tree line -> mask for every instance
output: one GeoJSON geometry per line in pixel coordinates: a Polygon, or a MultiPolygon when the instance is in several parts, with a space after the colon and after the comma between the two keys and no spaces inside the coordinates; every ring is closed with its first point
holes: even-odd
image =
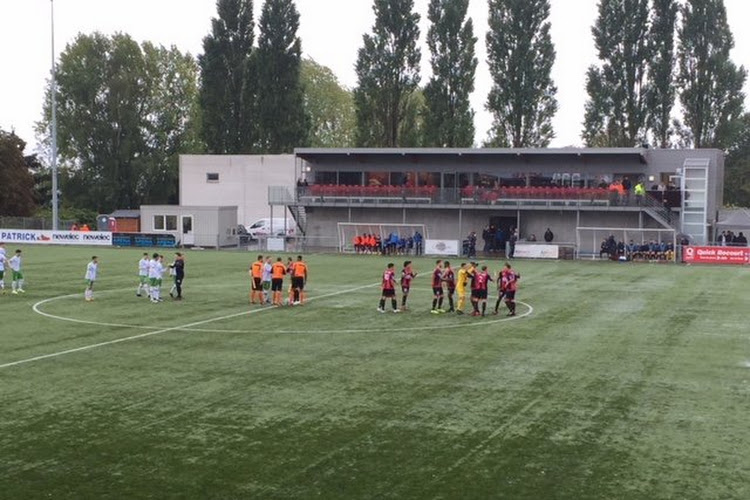
{"type": "MultiPolygon", "coordinates": [[[[475,82],[477,37],[467,12],[469,0],[430,0],[427,13],[429,27],[426,37],[431,78],[422,84],[419,18],[412,0],[371,0],[376,23],[362,38],[356,61],[357,84],[353,90],[343,87],[329,69],[302,57],[298,12],[294,0],[264,0],[256,30],[253,0],[217,0],[217,11],[199,57],[146,42],[139,44],[128,35],[81,34],[61,53],[57,70],[58,136],[63,205],[92,207],[102,212],[149,203],[177,203],[177,165],[179,153],[247,154],[291,153],[294,147],[472,147],[475,138],[474,113],[469,101],[475,82]]],[[[746,70],[730,61],[733,42],[722,0],[599,0],[597,20],[591,30],[599,60],[586,71],[587,97],[581,135],[587,147],[630,147],[647,143],[660,147],[715,147],[727,150],[727,202],[750,205],[750,166],[747,159],[750,120],[743,107],[746,70]]],[[[547,147],[556,134],[551,124],[557,109],[557,88],[550,74],[557,56],[550,35],[550,0],[487,0],[489,28],[485,36],[492,85],[484,105],[493,117],[492,125],[482,147],[547,147]]],[[[36,129],[43,145],[49,144],[50,88],[43,118],[36,129]]],[[[37,171],[36,192],[31,198],[42,204],[49,201],[49,182],[37,171]]],[[[0,152],[18,149],[11,133],[0,135],[0,152]]],[[[4,159],[2,175],[10,175],[4,159]]]]}

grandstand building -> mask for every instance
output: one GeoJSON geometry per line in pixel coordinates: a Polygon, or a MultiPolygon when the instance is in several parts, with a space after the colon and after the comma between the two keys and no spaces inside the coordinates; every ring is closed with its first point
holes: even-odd
{"type": "Polygon", "coordinates": [[[483,149],[406,148],[390,149],[296,149],[294,154],[296,186],[269,186],[268,202],[273,207],[289,207],[310,247],[338,247],[337,223],[345,222],[375,225],[385,223],[424,224],[431,238],[461,240],[471,231],[481,234],[482,229],[490,225],[504,229],[517,228],[522,240],[534,235],[540,240],[548,227],[555,233],[555,243],[576,242],[577,228],[590,227],[673,229],[697,245],[708,242],[723,200],[724,156],[722,151],[710,149],[698,150],[656,149],[642,148],[483,149]],[[643,183],[643,194],[636,195],[635,185],[643,183]]]}

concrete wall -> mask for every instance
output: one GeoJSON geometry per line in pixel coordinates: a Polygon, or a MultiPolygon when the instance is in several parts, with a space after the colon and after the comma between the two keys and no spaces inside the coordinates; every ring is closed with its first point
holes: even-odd
{"type": "Polygon", "coordinates": [[[641,215],[637,212],[612,212],[541,210],[528,210],[519,212],[515,210],[477,210],[465,209],[460,211],[456,209],[407,209],[391,208],[383,209],[351,208],[324,208],[316,207],[308,211],[308,228],[307,239],[310,245],[317,247],[335,247],[338,243],[338,222],[351,222],[363,224],[362,232],[368,232],[367,224],[401,223],[416,224],[424,224],[428,238],[462,240],[472,231],[476,231],[480,238],[480,246],[482,230],[489,225],[491,217],[512,218],[518,222],[520,236],[523,240],[533,233],[540,242],[547,228],[551,229],[555,235],[554,242],[572,244],[576,243],[576,227],[602,227],[661,228],[661,226],[645,214],[641,215]]]}
{"type": "MultiPolygon", "coordinates": [[[[295,155],[181,155],[179,166],[180,205],[198,206],[237,205],[237,219],[234,224],[247,224],[264,217],[269,217],[268,186],[294,186],[296,182],[295,175],[295,155]],[[218,181],[209,181],[206,176],[210,174],[218,174],[218,181]]],[[[283,210],[277,206],[274,210],[274,217],[283,217],[283,210]]]]}

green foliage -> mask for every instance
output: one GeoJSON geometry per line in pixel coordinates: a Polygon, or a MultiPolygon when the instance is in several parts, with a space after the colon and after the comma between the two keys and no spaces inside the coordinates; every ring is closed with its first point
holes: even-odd
{"type": "Polygon", "coordinates": [[[591,66],[588,71],[586,88],[589,98],[585,106],[583,137],[588,146],[632,147],[643,142],[646,138],[648,114],[647,100],[649,93],[647,74],[653,51],[649,43],[649,0],[601,0],[599,4],[599,14],[592,31],[601,66],[591,66]]]}
{"type": "MultiPolygon", "coordinates": [[[[66,206],[61,206],[59,209],[59,221],[71,221],[80,225],[87,224],[93,231],[97,226],[97,217],[99,214],[97,211],[85,208],[66,206]]],[[[50,208],[44,208],[36,211],[35,216],[51,220],[52,212],[50,208]]],[[[61,230],[70,229],[67,227],[60,227],[61,230]]]]}
{"type": "Polygon", "coordinates": [[[486,145],[493,147],[546,147],[554,136],[551,120],[557,111],[556,88],[551,78],[551,71],[556,55],[551,39],[549,18],[550,12],[549,0],[489,0],[489,30],[486,37],[489,68],[494,83],[488,97],[486,108],[493,114],[493,124],[486,145]]]}
{"type": "Polygon", "coordinates": [[[676,0],[654,0],[651,17],[650,43],[652,52],[649,64],[649,93],[647,98],[648,126],[655,145],[662,148],[670,147],[673,132],[671,114],[674,104],[676,93],[674,83],[675,59],[675,53],[674,49],[676,20],[678,8],[676,0]]]}
{"type": "Polygon", "coordinates": [[[253,58],[254,28],[252,0],[217,0],[218,17],[212,19],[211,34],[203,39],[204,53],[197,58],[200,69],[200,106],[202,114],[201,136],[210,154],[245,154],[255,152],[257,139],[256,121],[256,78],[253,58]]]}
{"type": "Polygon", "coordinates": [[[418,24],[420,17],[414,10],[414,0],[374,0],[373,8],[376,18],[373,33],[363,35],[363,47],[359,49],[356,65],[358,85],[354,92],[356,111],[357,131],[356,144],[361,147],[394,147],[415,146],[414,137],[405,139],[402,135],[404,121],[415,120],[415,116],[408,115],[415,112],[410,96],[418,87],[421,52],[417,45],[419,34],[418,24]]]}
{"type": "Polygon", "coordinates": [[[259,151],[266,153],[291,153],[295,147],[306,146],[310,129],[310,117],[305,113],[304,94],[300,79],[301,53],[301,42],[297,34],[299,26],[299,14],[292,0],[265,0],[259,24],[260,32],[254,70],[257,78],[257,119],[259,151]]]}
{"type": "Polygon", "coordinates": [[[728,24],[723,0],[688,0],[680,9],[682,21],[678,31],[679,42],[678,53],[679,68],[677,81],[680,91],[680,101],[684,110],[684,126],[680,131],[684,145],[699,148],[714,147],[724,149],[731,145],[738,130],[744,111],[744,97],[743,88],[747,74],[744,67],[737,68],[730,58],[730,52],[735,43],[728,24]]]}
{"type": "Polygon", "coordinates": [[[475,73],[478,62],[475,53],[476,38],[473,32],[473,24],[471,19],[466,19],[469,0],[430,0],[428,15],[431,24],[427,37],[427,42],[431,55],[432,76],[424,89],[425,104],[424,133],[424,145],[436,147],[469,147],[473,145],[475,130],[473,121],[474,115],[469,98],[474,89],[475,73]]]}
{"type": "Polygon", "coordinates": [[[725,160],[724,201],[725,205],[746,207],[750,207],[750,113],[745,113],[739,122],[738,132],[734,136],[735,142],[729,150],[725,160]]]}
{"type": "Polygon", "coordinates": [[[28,216],[32,214],[36,207],[34,184],[34,179],[29,169],[29,164],[23,154],[26,144],[14,133],[8,133],[0,128],[0,215],[11,216],[28,216]]]}
{"type": "MultiPolygon", "coordinates": [[[[179,153],[191,152],[200,147],[196,135],[198,120],[196,97],[197,66],[191,56],[182,54],[174,48],[167,49],[146,43],[141,47],[127,35],[119,34],[109,37],[99,33],[89,35],[81,34],[61,54],[57,73],[58,141],[61,168],[60,183],[64,203],[106,213],[118,208],[136,208],[142,203],[177,202],[177,159],[179,153]]],[[[37,125],[38,132],[47,136],[50,116],[50,98],[48,94],[44,121],[37,125]]]]}
{"type": "Polygon", "coordinates": [[[354,146],[355,132],[355,114],[353,97],[351,91],[341,86],[335,74],[328,68],[321,65],[310,59],[302,60],[300,76],[302,88],[304,89],[304,101],[305,113],[310,119],[311,124],[309,142],[309,147],[341,148],[354,146]]]}

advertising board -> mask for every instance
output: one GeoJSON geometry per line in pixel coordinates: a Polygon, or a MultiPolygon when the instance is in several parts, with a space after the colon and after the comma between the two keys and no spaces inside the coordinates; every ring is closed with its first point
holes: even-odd
{"type": "Polygon", "coordinates": [[[425,240],[424,253],[427,255],[450,256],[459,256],[460,241],[456,240],[438,240],[429,239],[425,240]]]}
{"type": "Polygon", "coordinates": [[[559,245],[531,244],[516,244],[514,253],[514,257],[519,258],[542,259],[559,259],[559,245]]]}
{"type": "Polygon", "coordinates": [[[728,264],[739,265],[743,265],[750,264],[750,248],[746,247],[696,246],[683,246],[683,262],[688,263],[728,264]]]}
{"type": "Polygon", "coordinates": [[[0,240],[6,243],[27,244],[58,245],[77,245],[112,246],[112,232],[88,231],[63,231],[41,230],[0,229],[0,240]]]}

